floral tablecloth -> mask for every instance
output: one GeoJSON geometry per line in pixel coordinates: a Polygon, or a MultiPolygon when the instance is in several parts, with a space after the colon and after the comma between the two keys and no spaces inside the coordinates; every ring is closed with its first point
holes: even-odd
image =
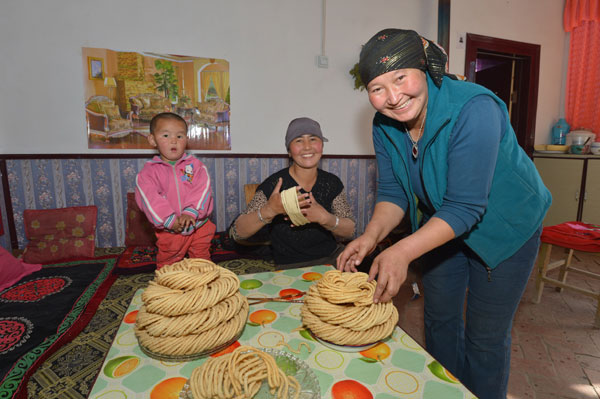
{"type": "MultiPolygon", "coordinates": [[[[422,398],[429,399],[474,399],[473,395],[436,361],[417,343],[397,326],[392,336],[369,349],[361,352],[348,352],[335,350],[314,340],[310,334],[302,328],[300,313],[301,303],[281,302],[266,302],[251,306],[247,323],[241,336],[233,346],[240,344],[263,348],[273,348],[289,351],[309,365],[319,380],[322,398],[343,399],[349,398],[362,399],[422,398]]],[[[137,311],[142,304],[140,289],[133,298],[90,394],[90,399],[127,399],[132,398],[175,399],[194,369],[203,363],[205,359],[179,363],[160,361],[146,356],[139,347],[133,331],[137,311]]],[[[331,267],[326,265],[274,272],[267,272],[240,276],[240,292],[247,297],[275,297],[304,292],[331,267]]]]}

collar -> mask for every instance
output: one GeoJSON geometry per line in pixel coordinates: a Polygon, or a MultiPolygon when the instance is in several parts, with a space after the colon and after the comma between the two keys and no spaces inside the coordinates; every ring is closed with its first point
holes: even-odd
{"type": "MultiPolygon", "coordinates": [[[[161,155],[155,155],[152,160],[153,163],[159,163],[171,166],[171,164],[170,163],[163,160],[162,159],[160,156],[161,155]]],[[[180,159],[176,161],[175,166],[183,162],[187,161],[191,156],[190,154],[184,153],[180,159]]]]}

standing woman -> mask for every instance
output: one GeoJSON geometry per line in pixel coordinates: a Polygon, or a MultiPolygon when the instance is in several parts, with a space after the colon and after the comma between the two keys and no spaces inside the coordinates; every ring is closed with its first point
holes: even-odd
{"type": "Polygon", "coordinates": [[[305,116],[291,121],[286,132],[285,145],[292,163],[289,167],[276,172],[259,185],[253,198],[248,205],[246,211],[237,217],[230,231],[235,241],[244,241],[266,225],[275,262],[278,267],[287,269],[319,264],[334,264],[343,247],[335,237],[350,238],[354,232],[355,224],[351,210],[347,200],[343,184],[337,176],[318,168],[323,150],[323,142],[327,140],[323,135],[318,122],[305,116]],[[284,208],[281,197],[281,192],[292,187],[296,188],[300,209],[308,223],[300,226],[293,225],[284,208]]]}
{"type": "Polygon", "coordinates": [[[373,302],[385,302],[395,296],[406,277],[409,263],[422,256],[426,269],[423,276],[425,307],[425,330],[427,350],[479,398],[505,398],[510,367],[511,333],[512,321],[537,255],[542,221],[551,202],[550,194],[543,184],[532,162],[518,144],[504,103],[490,91],[478,85],[458,80],[445,72],[447,57],[440,47],[410,30],[386,29],[376,34],[364,45],[360,54],[359,71],[372,105],[377,112],[373,121],[373,139],[379,174],[376,206],[371,220],[362,235],[348,245],[338,258],[339,270],[354,271],[366,255],[408,214],[413,232],[379,254],[374,260],[370,270],[370,279],[379,276],[373,302]],[[466,320],[462,320],[466,295],[466,320]]]}

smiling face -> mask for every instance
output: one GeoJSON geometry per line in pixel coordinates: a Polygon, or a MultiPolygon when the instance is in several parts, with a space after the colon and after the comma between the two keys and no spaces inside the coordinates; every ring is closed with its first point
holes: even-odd
{"type": "Polygon", "coordinates": [[[318,137],[310,134],[306,134],[296,138],[290,142],[288,153],[298,167],[308,168],[317,167],[322,155],[323,147],[323,141],[318,137]]]}
{"type": "Polygon", "coordinates": [[[168,119],[164,118],[157,121],[153,133],[148,136],[148,141],[153,147],[157,148],[163,161],[177,161],[182,157],[187,145],[187,131],[185,123],[182,122],[175,119],[168,119]]]}
{"type": "Polygon", "coordinates": [[[369,82],[367,89],[370,102],[377,111],[389,117],[398,121],[407,123],[412,126],[419,121],[424,116],[428,98],[428,90],[426,76],[424,72],[418,69],[408,68],[391,71],[378,76],[369,82]]]}

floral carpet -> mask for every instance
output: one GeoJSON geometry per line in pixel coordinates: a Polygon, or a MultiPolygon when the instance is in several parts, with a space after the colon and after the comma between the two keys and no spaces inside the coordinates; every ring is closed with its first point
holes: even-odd
{"type": "MultiPolygon", "coordinates": [[[[143,273],[131,275],[120,275],[110,289],[89,323],[75,339],[58,350],[45,361],[31,377],[27,385],[27,393],[29,398],[59,399],[83,399],[87,398],[99,372],[105,357],[113,341],[123,317],[133,296],[138,289],[146,286],[149,280],[154,277],[154,273],[143,273]]],[[[235,259],[217,263],[223,267],[227,268],[238,274],[245,274],[275,270],[273,264],[258,259],[235,259]]]]}

